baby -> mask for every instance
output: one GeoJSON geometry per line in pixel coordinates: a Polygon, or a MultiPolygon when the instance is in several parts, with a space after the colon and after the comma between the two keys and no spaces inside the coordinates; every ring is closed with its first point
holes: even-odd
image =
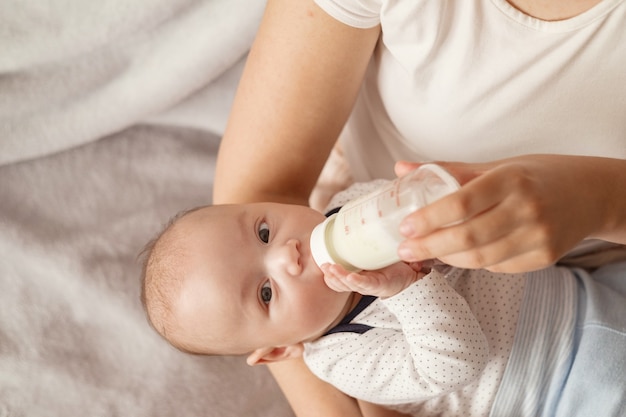
{"type": "MultiPolygon", "coordinates": [[[[308,207],[268,203],[212,206],[198,208],[178,217],[154,243],[147,261],[145,271],[144,298],[149,319],[158,332],[174,345],[184,351],[206,354],[243,354],[272,346],[288,347],[316,339],[343,317],[359,297],[354,293],[332,291],[324,282],[323,274],[312,259],[308,242],[313,227],[325,219],[322,214],[308,207]]],[[[286,356],[290,354],[290,349],[281,353],[286,356]]]]}
{"type": "Polygon", "coordinates": [[[398,263],[379,270],[351,274],[338,265],[315,265],[308,244],[312,229],[326,217],[309,207],[272,203],[251,204],[206,206],[182,213],[147,248],[142,297],[150,323],[170,343],[184,352],[211,355],[247,355],[247,362],[252,365],[302,356],[314,374],[354,397],[416,415],[472,409],[476,415],[488,415],[491,409],[512,410],[522,401],[534,414],[552,400],[551,395],[568,372],[575,350],[573,343],[577,311],[577,279],[570,270],[556,267],[528,274],[497,274],[482,270],[464,270],[437,264],[428,272],[419,264],[398,263]],[[506,368],[520,366],[543,371],[516,375],[506,368]]]}

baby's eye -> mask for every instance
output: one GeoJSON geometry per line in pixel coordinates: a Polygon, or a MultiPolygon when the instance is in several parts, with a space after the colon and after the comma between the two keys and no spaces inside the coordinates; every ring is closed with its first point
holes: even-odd
{"type": "Polygon", "coordinates": [[[269,304],[272,298],[272,290],[270,282],[269,281],[265,283],[264,283],[260,290],[260,297],[263,303],[268,304],[269,304]]]}
{"type": "Polygon", "coordinates": [[[270,232],[268,224],[266,222],[262,222],[259,224],[258,231],[258,236],[260,240],[264,243],[268,243],[269,241],[270,236],[270,232]]]}

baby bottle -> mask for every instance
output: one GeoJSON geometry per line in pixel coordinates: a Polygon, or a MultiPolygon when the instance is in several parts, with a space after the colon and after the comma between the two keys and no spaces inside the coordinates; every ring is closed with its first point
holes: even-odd
{"type": "Polygon", "coordinates": [[[460,185],[453,176],[440,166],[433,164],[425,164],[408,174],[389,183],[374,191],[347,203],[336,213],[330,216],[322,223],[315,227],[312,233],[310,243],[313,258],[318,265],[329,262],[340,264],[349,271],[373,270],[385,267],[399,261],[397,250],[399,243],[405,239],[399,232],[399,224],[407,215],[428,204],[459,189],[460,185]]]}

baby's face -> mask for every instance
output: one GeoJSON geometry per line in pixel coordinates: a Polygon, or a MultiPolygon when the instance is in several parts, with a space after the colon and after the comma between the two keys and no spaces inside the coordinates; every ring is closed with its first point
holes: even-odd
{"type": "Polygon", "coordinates": [[[322,273],[311,257],[309,241],[312,228],[324,220],[324,215],[307,207],[272,203],[216,206],[194,212],[181,219],[180,230],[185,241],[185,268],[183,289],[176,305],[176,316],[181,326],[180,338],[192,350],[202,353],[244,354],[258,348],[273,346],[286,346],[316,338],[338,322],[349,307],[350,293],[337,293],[325,285],[322,273]],[[223,346],[224,352],[203,352],[203,346],[223,346]]]}

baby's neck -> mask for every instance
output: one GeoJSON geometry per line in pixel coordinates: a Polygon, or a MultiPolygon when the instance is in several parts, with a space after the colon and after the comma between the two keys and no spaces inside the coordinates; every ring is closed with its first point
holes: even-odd
{"type": "Polygon", "coordinates": [[[344,307],[340,313],[337,317],[326,329],[324,333],[338,325],[352,310],[356,307],[363,296],[360,293],[352,292],[349,297],[344,307]]]}
{"type": "Polygon", "coordinates": [[[339,318],[340,321],[357,306],[359,302],[363,296],[362,294],[354,292],[352,292],[350,298],[347,303],[346,303],[348,307],[346,311],[342,312],[340,319],[339,318]]]}

